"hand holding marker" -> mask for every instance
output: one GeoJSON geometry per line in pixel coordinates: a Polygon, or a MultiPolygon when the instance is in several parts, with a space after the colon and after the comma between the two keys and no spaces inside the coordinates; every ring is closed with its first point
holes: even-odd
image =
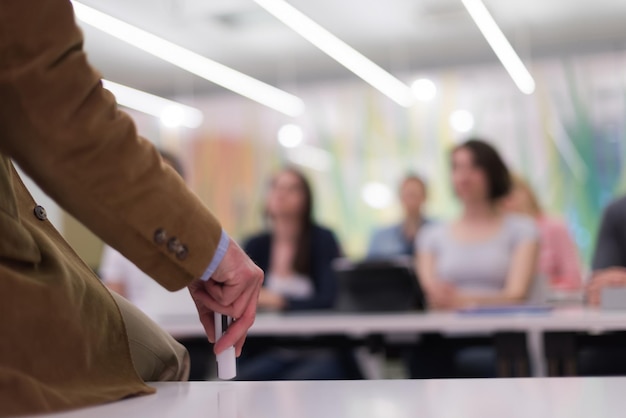
{"type": "MultiPolygon", "coordinates": [[[[218,378],[222,380],[230,380],[236,377],[236,354],[234,346],[230,346],[221,353],[217,355],[218,373],[218,378]]],[[[232,318],[216,312],[214,313],[215,329],[215,342],[217,343],[220,338],[225,334],[232,322],[232,318]]]]}

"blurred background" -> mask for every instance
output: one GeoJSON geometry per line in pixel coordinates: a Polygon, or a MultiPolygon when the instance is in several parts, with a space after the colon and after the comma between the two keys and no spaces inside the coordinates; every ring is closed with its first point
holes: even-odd
{"type": "MultiPolygon", "coordinates": [[[[155,144],[267,276],[258,306],[262,311],[240,363],[243,380],[541,376],[626,374],[626,320],[601,311],[626,311],[626,199],[605,208],[626,191],[626,2],[614,0],[341,0],[133,0],[73,0],[77,21],[84,31],[86,53],[123,109],[132,115],[140,134],[155,144]]],[[[120,255],[109,248],[30,184],[37,200],[47,208],[49,217],[106,284],[145,310],[191,351],[193,380],[210,378],[210,350],[186,292],[168,295],[120,255]]]]}
{"type": "MultiPolygon", "coordinates": [[[[240,239],[262,226],[263,197],[271,174],[286,164],[299,166],[309,177],[317,195],[315,211],[319,220],[337,232],[345,252],[352,257],[363,256],[372,229],[400,216],[395,187],[408,171],[421,175],[429,183],[428,215],[440,219],[452,217],[458,209],[450,186],[448,152],[455,143],[472,135],[482,136],[494,143],[514,171],[527,177],[547,211],[563,215],[585,262],[589,261],[602,207],[624,188],[624,132],[626,128],[626,34],[623,27],[626,5],[613,0],[555,1],[523,0],[485,1],[487,8],[535,79],[536,87],[531,95],[521,92],[495,55],[460,0],[314,1],[293,0],[289,3],[413,89],[416,99],[408,108],[398,104],[312,45],[252,0],[195,0],[109,1],[87,0],[84,4],[299,97],[306,109],[294,118],[233,93],[89,25],[83,24],[89,60],[108,80],[195,107],[203,113],[203,122],[193,129],[130,109],[140,133],[161,147],[181,155],[190,185],[217,215],[231,235],[240,239]]],[[[100,245],[70,219],[47,204],[55,222],[95,269],[99,265],[100,245]]]]}

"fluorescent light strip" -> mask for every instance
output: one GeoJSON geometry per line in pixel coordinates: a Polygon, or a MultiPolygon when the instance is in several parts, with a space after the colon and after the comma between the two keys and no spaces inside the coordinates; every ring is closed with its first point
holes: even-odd
{"type": "Polygon", "coordinates": [[[223,87],[285,114],[294,117],[302,114],[304,110],[304,103],[300,98],[209,59],[175,44],[76,1],[72,1],[77,19],[106,33],[176,66],[223,87]]]}
{"type": "Polygon", "coordinates": [[[532,94],[535,89],[535,82],[532,76],[519,57],[481,0],[462,0],[463,4],[485,38],[519,89],[526,94],[532,94]]]}
{"type": "Polygon", "coordinates": [[[253,0],[259,5],[286,25],[342,65],[400,105],[407,107],[413,105],[414,99],[410,87],[405,84],[341,40],[285,1],[281,0],[253,0]]]}
{"type": "Polygon", "coordinates": [[[203,120],[203,113],[199,110],[195,108],[151,94],[107,80],[103,80],[103,86],[114,94],[118,103],[124,106],[159,118],[166,124],[169,122],[172,126],[177,125],[181,125],[190,128],[196,128],[200,126],[203,120]]]}

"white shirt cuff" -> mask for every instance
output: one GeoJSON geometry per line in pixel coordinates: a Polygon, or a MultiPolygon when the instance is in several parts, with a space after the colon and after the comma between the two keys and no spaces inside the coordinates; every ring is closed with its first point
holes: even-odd
{"type": "Polygon", "coordinates": [[[222,232],[221,237],[217,248],[212,260],[200,279],[204,281],[208,281],[216,271],[219,265],[223,259],[227,251],[230,242],[230,238],[226,232],[223,229],[222,232]]]}

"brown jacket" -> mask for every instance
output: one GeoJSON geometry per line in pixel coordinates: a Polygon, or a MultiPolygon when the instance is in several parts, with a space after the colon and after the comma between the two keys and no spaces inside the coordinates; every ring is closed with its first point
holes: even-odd
{"type": "Polygon", "coordinates": [[[82,49],[82,36],[74,21],[69,0],[1,0],[0,5],[0,415],[51,411],[105,402],[152,391],[136,374],[131,362],[126,334],[119,310],[104,287],[42,215],[13,168],[10,159],[14,161],[63,207],[171,291],[180,289],[203,273],[212,257],[220,237],[222,227],[173,171],[162,164],[159,155],[148,142],[138,137],[132,121],[117,108],[114,97],[100,85],[100,76],[89,65],[82,49]],[[174,238],[187,247],[187,253],[168,250],[167,241],[174,238]]]}

